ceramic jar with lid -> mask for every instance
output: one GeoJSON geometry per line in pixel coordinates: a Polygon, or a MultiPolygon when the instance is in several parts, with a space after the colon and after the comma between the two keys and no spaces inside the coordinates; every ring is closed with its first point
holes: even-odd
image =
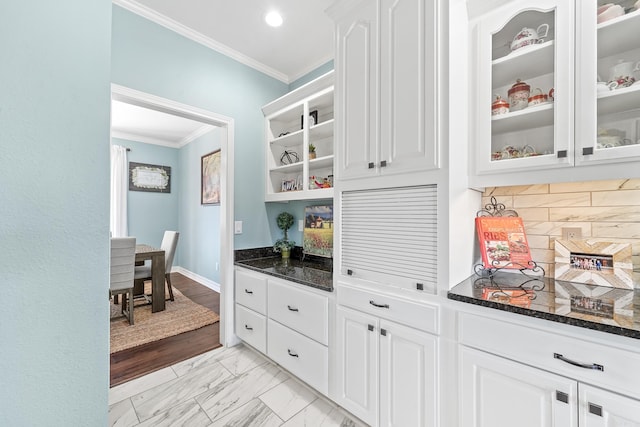
{"type": "Polygon", "coordinates": [[[528,106],[528,101],[530,94],[530,86],[524,82],[523,83],[519,78],[514,85],[508,90],[508,95],[510,107],[510,111],[518,111],[523,109],[528,106]]]}
{"type": "Polygon", "coordinates": [[[491,108],[491,115],[493,116],[508,113],[509,111],[509,103],[500,97],[499,95],[495,95],[496,97],[495,101],[492,103],[491,108]]]}

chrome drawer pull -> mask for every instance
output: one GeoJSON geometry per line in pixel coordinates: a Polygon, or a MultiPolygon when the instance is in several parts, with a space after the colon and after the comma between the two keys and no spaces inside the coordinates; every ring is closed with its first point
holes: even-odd
{"type": "Polygon", "coordinates": [[[245,324],[245,329],[249,330],[253,330],[253,328],[248,326],[248,325],[245,324]]]}
{"type": "Polygon", "coordinates": [[[370,300],[369,303],[374,306],[380,308],[390,308],[388,304],[378,304],[376,303],[372,300],[370,300]]]}
{"type": "Polygon", "coordinates": [[[249,294],[253,294],[253,291],[251,291],[247,289],[245,289],[245,293],[249,294]]]}
{"type": "Polygon", "coordinates": [[[300,309],[294,308],[293,308],[289,305],[287,305],[288,309],[289,310],[293,312],[298,312],[299,310],[300,309]]]}
{"type": "Polygon", "coordinates": [[[579,367],[587,369],[597,370],[600,371],[604,371],[604,366],[602,365],[597,364],[593,363],[594,364],[583,363],[577,362],[567,358],[560,354],[556,353],[554,353],[554,358],[557,359],[561,360],[569,364],[579,367]]]}
{"type": "Polygon", "coordinates": [[[293,357],[299,357],[298,354],[294,353],[289,349],[287,349],[288,354],[293,357]]]}

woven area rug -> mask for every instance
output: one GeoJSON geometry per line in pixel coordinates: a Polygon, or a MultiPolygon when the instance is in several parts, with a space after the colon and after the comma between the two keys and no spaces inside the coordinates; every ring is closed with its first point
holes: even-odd
{"type": "Polygon", "coordinates": [[[151,313],[151,305],[142,305],[144,301],[136,301],[134,312],[134,325],[129,325],[127,319],[121,316],[121,305],[115,305],[111,298],[110,347],[110,353],[113,353],[197,329],[215,323],[219,321],[219,315],[187,298],[174,287],[173,289],[175,301],[166,301],[166,310],[155,313],[151,313]]]}

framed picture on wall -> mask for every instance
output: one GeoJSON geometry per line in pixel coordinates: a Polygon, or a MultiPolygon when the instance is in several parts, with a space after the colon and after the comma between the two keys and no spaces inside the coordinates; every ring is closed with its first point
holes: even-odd
{"type": "Polygon", "coordinates": [[[221,150],[220,149],[201,156],[201,205],[216,205],[220,204],[220,176],[221,154],[221,150]]]}
{"type": "Polygon", "coordinates": [[[169,193],[171,192],[171,167],[133,162],[129,162],[129,191],[135,191],[169,193]]]}

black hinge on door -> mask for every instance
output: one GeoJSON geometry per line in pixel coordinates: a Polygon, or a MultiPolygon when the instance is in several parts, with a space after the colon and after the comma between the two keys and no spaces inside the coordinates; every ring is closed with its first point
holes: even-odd
{"type": "Polygon", "coordinates": [[[385,167],[387,166],[387,162],[388,161],[384,160],[380,162],[380,167],[385,167]]]}
{"type": "Polygon", "coordinates": [[[589,402],[588,404],[589,408],[589,413],[593,414],[594,415],[602,417],[603,415],[603,410],[602,406],[596,405],[592,403],[589,402]]]}
{"type": "Polygon", "coordinates": [[[373,169],[375,166],[376,165],[372,162],[371,162],[369,163],[368,164],[368,169],[373,169]]]}
{"type": "Polygon", "coordinates": [[[386,329],[380,329],[380,332],[382,336],[386,336],[387,334],[387,333],[386,329]]]}
{"type": "Polygon", "coordinates": [[[417,290],[424,290],[424,284],[422,283],[417,283],[416,286],[417,290]]]}
{"type": "Polygon", "coordinates": [[[560,391],[556,391],[556,400],[557,400],[564,403],[568,403],[569,398],[568,394],[560,391]]]}
{"type": "Polygon", "coordinates": [[[568,150],[559,150],[557,153],[557,157],[560,158],[566,158],[568,154],[567,151],[568,150]]]}
{"type": "Polygon", "coordinates": [[[369,331],[373,331],[374,330],[374,326],[370,324],[368,324],[368,329],[369,331]]]}
{"type": "Polygon", "coordinates": [[[347,275],[351,275],[349,276],[353,275],[353,270],[349,269],[347,269],[347,275]]]}
{"type": "Polygon", "coordinates": [[[582,154],[585,155],[592,155],[594,151],[593,147],[584,147],[583,150],[582,154]]]}

